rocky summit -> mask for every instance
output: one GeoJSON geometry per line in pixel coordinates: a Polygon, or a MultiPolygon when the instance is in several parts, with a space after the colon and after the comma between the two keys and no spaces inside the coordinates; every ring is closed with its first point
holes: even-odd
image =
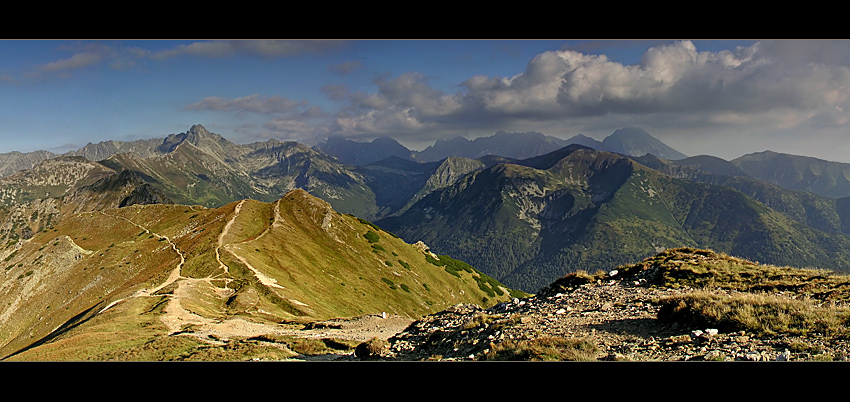
{"type": "Polygon", "coordinates": [[[718,297],[727,300],[747,300],[751,296],[772,297],[775,303],[794,301],[785,309],[789,321],[800,320],[792,306],[796,302],[823,318],[837,311],[847,325],[846,301],[840,290],[847,286],[847,277],[835,276],[811,288],[789,277],[773,285],[784,288],[784,292],[762,291],[770,288],[766,280],[747,291],[741,290],[749,285],[732,281],[709,284],[705,281],[683,281],[687,274],[706,268],[719,278],[720,266],[741,264],[731,270],[746,273],[740,267],[762,269],[776,280],[784,274],[800,279],[795,272],[773,267],[768,267],[703,250],[680,249],[667,251],[643,262],[605,273],[568,275],[533,297],[502,303],[487,309],[468,304],[458,304],[444,311],[424,317],[388,340],[384,348],[377,348],[369,353],[362,352],[358,358],[366,360],[441,361],[545,360],[576,361],[781,361],[850,360],[850,344],[845,330],[809,325],[807,329],[795,330],[790,326],[783,329],[766,321],[784,319],[776,315],[764,314],[757,318],[761,323],[736,321],[735,315],[744,316],[732,309],[727,317],[695,319],[696,313],[684,314],[691,296],[718,297]]]}

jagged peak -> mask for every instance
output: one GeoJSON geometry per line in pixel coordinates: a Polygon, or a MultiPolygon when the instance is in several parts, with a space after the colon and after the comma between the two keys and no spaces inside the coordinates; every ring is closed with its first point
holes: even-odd
{"type": "Polygon", "coordinates": [[[198,135],[207,135],[211,134],[205,127],[200,124],[195,124],[190,128],[189,133],[195,134],[198,135]]]}

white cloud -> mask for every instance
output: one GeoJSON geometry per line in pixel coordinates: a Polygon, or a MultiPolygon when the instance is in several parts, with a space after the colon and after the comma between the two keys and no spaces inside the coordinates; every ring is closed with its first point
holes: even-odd
{"type": "Polygon", "coordinates": [[[227,99],[215,96],[211,97],[207,97],[196,103],[187,106],[183,109],[192,110],[209,110],[239,112],[251,112],[261,114],[286,113],[291,112],[295,109],[306,105],[304,101],[297,101],[278,96],[267,97],[263,97],[257,94],[231,99],[227,99]]]}
{"type": "Polygon", "coordinates": [[[103,59],[103,55],[99,53],[89,52],[73,54],[71,57],[44,64],[38,70],[45,72],[50,72],[70,70],[82,68],[97,64],[103,59]]]}
{"type": "MultiPolygon", "coordinates": [[[[698,121],[708,125],[713,121],[765,124],[786,127],[817,117],[811,124],[842,125],[847,121],[837,109],[850,110],[850,70],[845,65],[822,63],[776,56],[779,48],[793,44],[770,44],[766,52],[760,43],[718,52],[701,51],[689,40],[651,47],[635,65],[627,65],[609,60],[606,56],[586,54],[570,50],[552,51],[539,54],[530,61],[523,72],[510,77],[473,76],[461,84],[462,90],[450,96],[430,87],[426,78],[419,73],[407,73],[391,79],[385,77],[374,81],[377,89],[373,94],[347,94],[351,104],[337,120],[338,130],[387,132],[427,128],[433,130],[461,127],[490,127],[494,130],[533,122],[542,125],[603,116],[609,120],[619,116],[631,116],[635,119],[657,115],[680,116],[671,120],[683,123],[698,121]]],[[[831,49],[840,44],[829,43],[826,47],[831,49]]]]}
{"type": "Polygon", "coordinates": [[[180,44],[173,48],[161,51],[151,55],[156,59],[163,59],[187,55],[191,56],[216,58],[227,57],[239,54],[269,58],[282,57],[305,53],[320,52],[339,46],[345,42],[328,40],[228,40],[226,41],[200,41],[187,44],[180,44]]]}

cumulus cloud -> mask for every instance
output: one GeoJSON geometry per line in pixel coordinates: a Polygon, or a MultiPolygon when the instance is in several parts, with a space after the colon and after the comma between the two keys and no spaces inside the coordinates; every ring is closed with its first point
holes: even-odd
{"type": "Polygon", "coordinates": [[[457,95],[447,95],[429,86],[427,77],[419,73],[406,73],[394,78],[383,76],[373,80],[378,92],[372,94],[350,93],[341,87],[326,88],[326,92],[335,99],[347,98],[348,104],[335,118],[335,130],[344,133],[371,132],[393,132],[399,134],[410,131],[417,131],[430,128],[439,128],[444,123],[442,119],[452,118],[462,106],[457,95]]]}
{"type": "MultiPolygon", "coordinates": [[[[839,63],[840,58],[827,51],[807,49],[820,57],[811,59],[780,56],[782,47],[803,47],[795,43],[756,43],[750,46],[716,52],[700,51],[690,40],[649,47],[637,64],[628,65],[610,60],[604,55],[586,54],[571,50],[548,51],[535,56],[521,73],[508,77],[473,76],[460,84],[461,90],[454,94],[446,94],[429,86],[427,78],[419,73],[405,73],[394,78],[384,77],[375,80],[376,92],[351,94],[335,87],[332,92],[336,99],[347,97],[350,105],[336,118],[336,129],[343,132],[394,132],[425,129],[436,130],[463,127],[489,127],[493,130],[530,123],[542,125],[598,117],[614,120],[626,115],[634,119],[662,115],[676,122],[700,121],[705,124],[715,121],[771,122],[779,128],[807,121],[813,125],[846,125],[849,119],[843,111],[850,110],[850,69],[839,63]]],[[[838,44],[828,43],[821,47],[829,50],[838,44]]]]}

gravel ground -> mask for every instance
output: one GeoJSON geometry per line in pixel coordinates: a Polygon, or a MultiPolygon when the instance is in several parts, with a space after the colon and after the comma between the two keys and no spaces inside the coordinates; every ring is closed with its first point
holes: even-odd
{"type": "Polygon", "coordinates": [[[460,360],[487,360],[494,345],[508,341],[528,341],[548,337],[588,340],[597,347],[590,360],[612,361],[781,361],[850,360],[850,343],[846,340],[828,339],[814,336],[802,337],[781,336],[759,337],[743,332],[721,333],[711,328],[681,328],[674,324],[664,324],[657,319],[658,307],[652,299],[693,291],[689,289],[652,288],[625,281],[611,281],[607,283],[586,284],[568,293],[520,299],[485,309],[472,305],[457,305],[444,311],[423,318],[388,340],[390,347],[365,359],[414,361],[429,360],[455,361],[460,360]]]}

